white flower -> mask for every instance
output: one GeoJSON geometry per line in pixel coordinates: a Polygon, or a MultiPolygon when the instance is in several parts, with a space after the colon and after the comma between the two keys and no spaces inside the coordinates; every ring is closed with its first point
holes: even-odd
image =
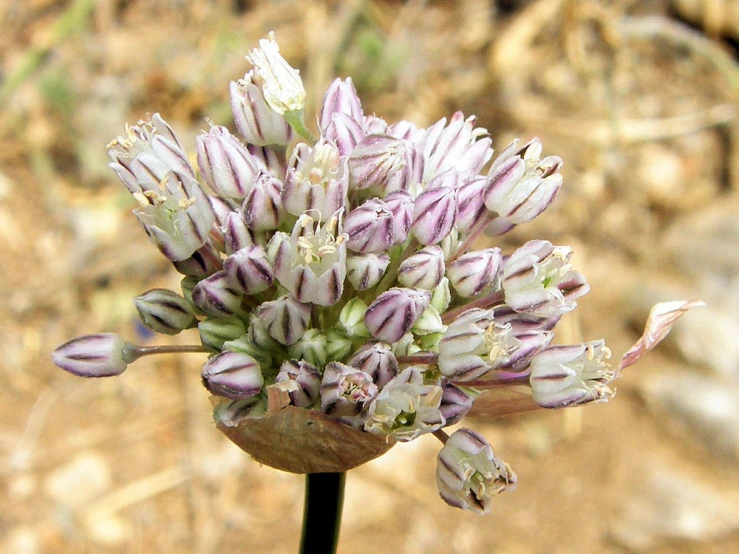
{"type": "Polygon", "coordinates": [[[272,110],[281,115],[287,112],[302,111],[305,106],[306,92],[298,71],[289,65],[285,59],[280,55],[274,32],[270,32],[267,40],[263,39],[259,41],[260,48],[254,50],[245,58],[254,65],[256,71],[255,80],[261,86],[264,98],[272,110]]]}

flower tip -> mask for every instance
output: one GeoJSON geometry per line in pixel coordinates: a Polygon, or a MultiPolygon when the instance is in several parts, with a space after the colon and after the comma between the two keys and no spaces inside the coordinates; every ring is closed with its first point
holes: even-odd
{"type": "Polygon", "coordinates": [[[82,377],[108,377],[118,375],[125,371],[129,362],[133,361],[134,357],[128,352],[129,346],[121,336],[111,333],[100,333],[75,338],[57,347],[52,353],[52,360],[55,365],[75,375],[82,377]]]}

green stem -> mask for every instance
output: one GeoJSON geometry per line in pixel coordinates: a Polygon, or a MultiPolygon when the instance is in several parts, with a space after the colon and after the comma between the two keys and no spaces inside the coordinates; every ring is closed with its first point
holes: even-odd
{"type": "Polygon", "coordinates": [[[339,473],[312,473],[306,474],[305,498],[301,541],[300,550],[301,554],[335,554],[338,542],[344,496],[345,472],[339,473]]]}
{"type": "Polygon", "coordinates": [[[292,111],[284,113],[284,118],[297,134],[307,141],[312,144],[318,141],[317,140],[306,126],[303,119],[304,113],[302,109],[297,111],[292,111]]]}

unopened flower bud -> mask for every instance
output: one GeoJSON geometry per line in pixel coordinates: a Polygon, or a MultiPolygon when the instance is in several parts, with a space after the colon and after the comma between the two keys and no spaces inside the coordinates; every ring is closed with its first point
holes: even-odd
{"type": "Polygon", "coordinates": [[[243,204],[243,218],[249,228],[255,231],[275,230],[280,224],[285,214],[282,202],[282,191],[283,185],[281,181],[269,173],[261,173],[256,179],[243,204]]]}
{"type": "Polygon", "coordinates": [[[414,203],[414,215],[411,229],[415,237],[421,244],[430,245],[438,243],[448,235],[454,226],[457,208],[456,191],[455,187],[459,177],[455,174],[449,175],[443,174],[430,183],[428,188],[417,197],[414,203]]]}
{"type": "Polygon", "coordinates": [[[234,123],[238,131],[246,140],[249,144],[261,146],[272,145],[286,145],[290,143],[294,135],[294,131],[282,115],[272,110],[266,101],[260,89],[254,82],[254,72],[250,71],[239,82],[230,82],[230,89],[231,105],[234,123]]]}
{"type": "Polygon", "coordinates": [[[388,195],[384,199],[384,205],[392,214],[393,222],[394,226],[393,231],[393,244],[401,244],[405,242],[408,237],[413,219],[414,207],[414,200],[408,192],[401,190],[388,195]]]}
{"type": "Polygon", "coordinates": [[[309,322],[311,311],[310,305],[301,303],[290,295],[285,295],[277,299],[262,303],[257,311],[257,316],[265,325],[270,336],[281,344],[289,346],[297,342],[304,334],[309,322]]]}
{"type": "Polygon", "coordinates": [[[336,360],[343,360],[350,354],[353,347],[353,343],[352,340],[336,330],[331,329],[326,334],[326,351],[327,359],[336,360]]]}
{"type": "Polygon", "coordinates": [[[368,374],[372,377],[373,381],[379,388],[383,387],[398,374],[399,365],[396,358],[388,344],[380,342],[371,342],[364,345],[352,355],[347,364],[368,374]]]}
{"type": "Polygon", "coordinates": [[[237,352],[248,355],[258,362],[261,368],[271,368],[273,359],[269,351],[258,346],[254,342],[248,332],[232,340],[229,340],[222,343],[221,350],[237,352]]]}
{"type": "Polygon", "coordinates": [[[242,144],[223,127],[219,126],[213,126],[208,134],[202,134],[197,137],[197,154],[198,164],[205,180],[209,187],[218,195],[225,198],[243,199],[249,191],[260,168],[256,161],[242,144]]]}
{"type": "Polygon", "coordinates": [[[298,341],[288,347],[288,355],[292,358],[299,359],[314,365],[322,367],[326,364],[327,358],[327,341],[326,336],[317,329],[308,329],[298,341]]]}
{"type": "Polygon", "coordinates": [[[248,296],[267,290],[272,284],[274,278],[272,269],[261,246],[253,245],[242,249],[230,255],[224,262],[224,269],[231,283],[238,286],[239,290],[248,296]]]}
{"type": "Polygon", "coordinates": [[[394,243],[394,228],[393,215],[385,206],[383,201],[378,199],[371,199],[349,212],[344,223],[344,231],[348,236],[347,247],[354,252],[365,253],[377,253],[385,251],[394,243]]]}
{"type": "Polygon", "coordinates": [[[460,186],[457,192],[457,216],[455,222],[456,229],[465,233],[469,232],[472,228],[480,219],[486,211],[486,207],[483,200],[483,194],[486,184],[486,180],[482,175],[471,180],[460,186]]]}
{"type": "Polygon", "coordinates": [[[498,281],[498,272],[502,262],[502,257],[500,249],[496,247],[470,252],[461,256],[449,265],[446,274],[451,284],[459,295],[463,297],[470,297],[481,293],[494,287],[498,281]]]}
{"type": "Polygon", "coordinates": [[[451,302],[451,294],[448,277],[443,277],[439,284],[432,292],[431,300],[430,304],[435,307],[438,312],[442,315],[447,309],[451,302]]]}
{"type": "Polygon", "coordinates": [[[408,332],[421,314],[429,304],[431,295],[429,291],[405,288],[393,288],[379,295],[368,309],[364,317],[365,326],[373,337],[391,344],[397,342],[404,334],[408,332]]]}
{"type": "Polygon", "coordinates": [[[420,250],[402,261],[398,270],[398,280],[404,287],[432,290],[439,285],[444,276],[445,268],[443,252],[438,246],[429,246],[420,250]]]}
{"type": "Polygon", "coordinates": [[[442,387],[442,397],[440,406],[440,410],[446,421],[445,426],[450,426],[457,423],[469,412],[472,407],[475,396],[471,393],[466,392],[470,389],[463,389],[450,382],[443,382],[442,387]]]}
{"type": "Polygon", "coordinates": [[[265,415],[267,406],[265,400],[259,396],[255,396],[245,399],[228,401],[218,405],[213,412],[214,420],[219,426],[223,426],[227,428],[236,427],[241,423],[248,419],[260,418],[265,415]]]}
{"type": "Polygon", "coordinates": [[[530,382],[534,399],[540,406],[547,408],[560,408],[589,402],[606,400],[613,394],[608,385],[614,375],[607,362],[611,354],[602,339],[578,345],[558,345],[545,348],[532,357],[530,367],[531,371],[530,382]]]}
{"type": "Polygon", "coordinates": [[[502,492],[516,489],[517,476],[506,463],[495,456],[493,449],[485,438],[477,432],[463,428],[454,432],[440,451],[437,458],[437,485],[441,498],[451,506],[481,514],[489,513],[493,496],[502,492]]]}
{"type": "Polygon", "coordinates": [[[327,90],[323,99],[319,121],[321,129],[325,130],[332,121],[333,115],[338,114],[344,114],[349,116],[356,121],[361,121],[363,117],[363,111],[361,106],[361,102],[354,87],[352,79],[349,77],[344,80],[338,78],[334,80],[327,90]]]}
{"type": "Polygon", "coordinates": [[[243,216],[243,214],[240,210],[230,212],[226,217],[224,223],[221,228],[223,233],[224,241],[224,249],[226,254],[230,255],[242,249],[254,245],[254,232],[250,230],[243,216]]]}
{"type": "Polygon", "coordinates": [[[239,352],[225,351],[209,359],[204,365],[201,372],[203,384],[213,394],[233,399],[242,399],[251,397],[259,393],[263,385],[263,378],[259,364],[250,356],[239,352]]]}
{"type": "Polygon", "coordinates": [[[222,260],[217,250],[208,242],[197,250],[188,258],[184,260],[173,262],[175,269],[180,273],[187,276],[191,276],[200,279],[207,277],[221,270],[222,268],[222,260]]]}
{"type": "Polygon", "coordinates": [[[437,384],[424,384],[423,372],[419,367],[411,366],[404,369],[400,374],[385,385],[370,405],[365,424],[365,431],[375,434],[390,436],[400,441],[410,441],[423,434],[435,431],[443,426],[445,421],[440,411],[442,388],[437,384]]]}
{"type": "Polygon", "coordinates": [[[346,337],[353,338],[368,338],[369,334],[364,324],[364,317],[367,310],[367,306],[360,298],[353,298],[345,304],[340,313],[337,327],[346,337]]]}
{"type": "Polygon", "coordinates": [[[243,320],[234,316],[229,317],[210,317],[198,323],[198,329],[200,336],[201,342],[205,345],[216,350],[221,350],[225,342],[234,340],[246,333],[246,328],[243,320]]]}
{"type": "Polygon", "coordinates": [[[298,70],[292,68],[280,54],[274,33],[270,32],[267,39],[259,40],[260,49],[253,49],[247,57],[248,61],[254,65],[255,71],[255,82],[260,85],[264,98],[272,110],[280,115],[284,115],[288,112],[302,111],[305,106],[306,93],[298,70]]]}
{"type": "Polygon", "coordinates": [[[232,284],[226,271],[222,270],[200,281],[192,290],[192,302],[207,314],[220,317],[229,316],[241,313],[241,309],[242,293],[232,284]]]}
{"type": "Polygon", "coordinates": [[[443,334],[447,328],[442,322],[440,313],[436,309],[436,308],[429,304],[423,311],[414,324],[411,330],[415,335],[420,335],[443,334]]]}
{"type": "Polygon", "coordinates": [[[516,250],[503,264],[502,281],[506,304],[518,312],[523,312],[544,318],[557,316],[576,308],[576,299],[588,292],[589,288],[582,274],[573,270],[569,262],[572,252],[568,247],[555,247],[547,241],[539,240],[531,240],[516,250]]]}
{"type": "Polygon", "coordinates": [[[322,135],[325,140],[330,141],[336,145],[340,155],[348,157],[352,152],[356,146],[365,136],[365,130],[361,123],[350,116],[342,113],[333,114],[330,122],[327,127],[322,128],[322,135]]]}
{"type": "Polygon", "coordinates": [[[281,365],[280,370],[276,378],[276,383],[283,383],[290,386],[286,388],[290,398],[290,403],[295,406],[303,408],[309,408],[313,406],[318,398],[321,384],[321,374],[315,366],[305,361],[293,359],[285,362],[281,365]]]}
{"type": "Polygon", "coordinates": [[[372,134],[367,136],[356,145],[349,157],[348,164],[350,179],[350,188],[355,189],[365,189],[373,187],[388,193],[400,190],[406,190],[412,182],[414,157],[416,157],[414,145],[408,141],[385,135],[372,134]]]}
{"type": "Polygon", "coordinates": [[[363,254],[358,254],[349,252],[347,256],[347,278],[357,291],[361,291],[369,289],[378,283],[384,274],[391,260],[387,254],[377,254],[373,253],[363,254]]]}
{"type": "Polygon", "coordinates": [[[175,335],[195,324],[195,317],[192,305],[183,297],[173,291],[165,289],[154,289],[134,298],[134,303],[142,323],[154,331],[162,334],[175,335]]]}
{"type": "Polygon", "coordinates": [[[136,359],[132,345],[128,343],[120,336],[112,333],[99,333],[75,338],[57,347],[52,353],[52,359],[55,365],[75,375],[83,377],[106,377],[119,375],[126,370],[128,364],[136,359]]]}
{"type": "Polygon", "coordinates": [[[331,362],[325,368],[320,389],[322,411],[346,424],[356,427],[362,427],[362,413],[366,405],[377,395],[378,387],[372,380],[371,376],[364,372],[339,362],[331,362]]]}

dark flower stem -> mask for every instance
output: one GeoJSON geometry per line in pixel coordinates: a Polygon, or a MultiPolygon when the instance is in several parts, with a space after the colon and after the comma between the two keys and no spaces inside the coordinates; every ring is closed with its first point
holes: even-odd
{"type": "Polygon", "coordinates": [[[339,536],[344,495],[345,473],[312,473],[306,474],[305,496],[301,542],[300,550],[301,554],[335,554],[339,536]]]}

